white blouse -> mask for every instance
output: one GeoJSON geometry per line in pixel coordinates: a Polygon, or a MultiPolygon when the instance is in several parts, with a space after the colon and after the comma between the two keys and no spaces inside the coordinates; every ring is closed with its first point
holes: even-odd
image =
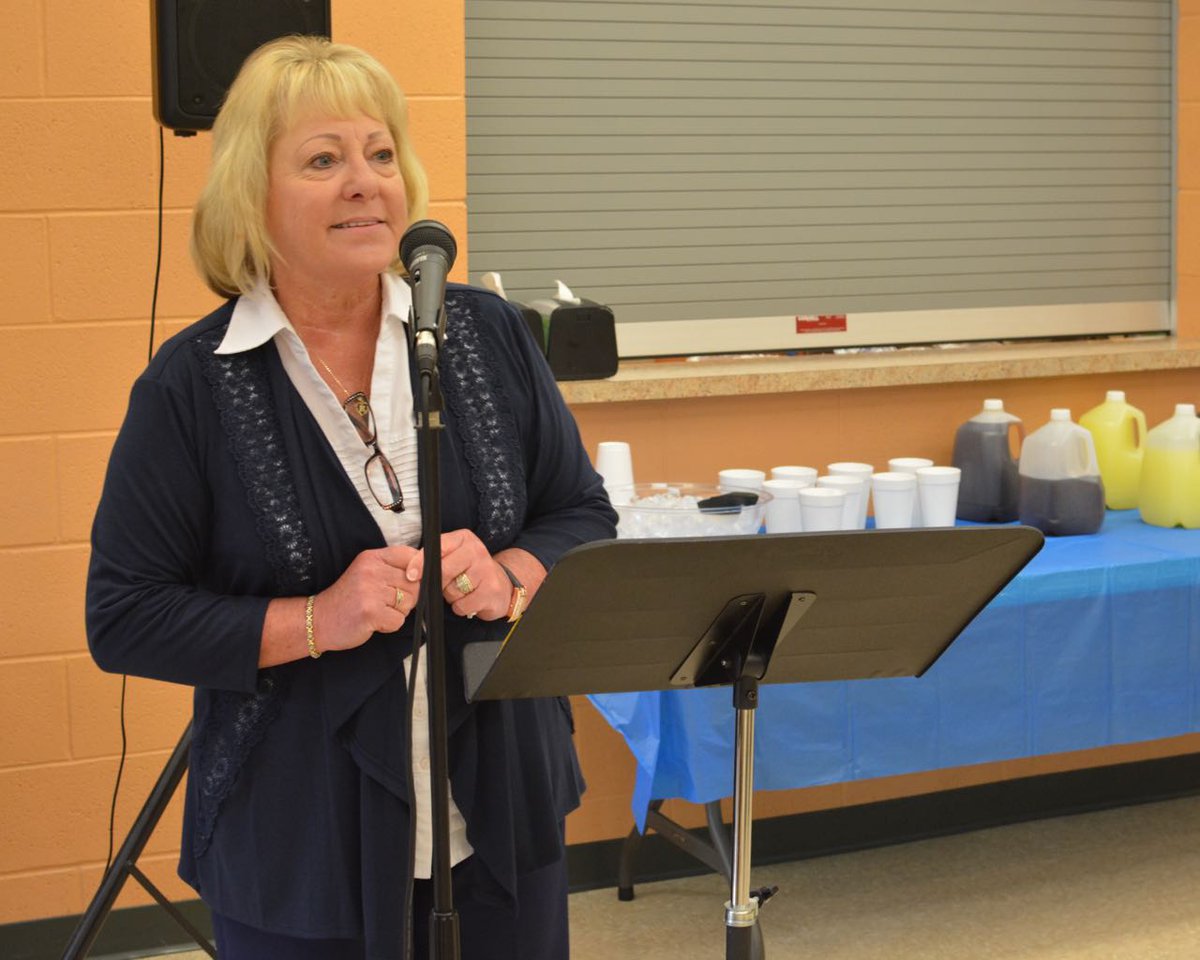
{"type": "MultiPolygon", "coordinates": [[[[380,507],[367,484],[364,468],[370,449],[364,445],[338,398],[319,374],[304,345],[265,283],[238,299],[227,332],[215,353],[230,354],[251,350],[273,339],[287,375],[317,422],[388,544],[418,546],[421,536],[416,429],[414,423],[406,323],[411,304],[411,291],[401,278],[387,273],[381,275],[382,315],[370,391],[370,400],[379,446],[393,466],[404,495],[405,510],[398,514],[380,507]]],[[[431,784],[426,686],[426,657],[420,657],[413,706],[412,755],[416,822],[415,877],[424,879],[432,876],[431,784]]],[[[465,820],[451,797],[449,811],[451,864],[459,863],[473,853],[466,836],[465,820]]],[[[411,656],[405,660],[406,677],[411,673],[411,656]]]]}

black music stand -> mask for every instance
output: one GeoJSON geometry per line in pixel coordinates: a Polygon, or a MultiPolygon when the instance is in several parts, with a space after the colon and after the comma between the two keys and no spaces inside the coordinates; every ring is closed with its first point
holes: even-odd
{"type": "Polygon", "coordinates": [[[725,906],[726,960],[750,960],[761,948],[756,936],[759,906],[774,890],[749,890],[754,722],[760,684],[921,676],[977,614],[1042,547],[1043,535],[1032,528],[1016,526],[686,539],[610,541],[584,545],[563,556],[539,591],[536,603],[503,642],[475,643],[465,649],[464,668],[467,697],[473,700],[673,689],[732,684],[736,719],[733,845],[731,896],[725,906]]]}

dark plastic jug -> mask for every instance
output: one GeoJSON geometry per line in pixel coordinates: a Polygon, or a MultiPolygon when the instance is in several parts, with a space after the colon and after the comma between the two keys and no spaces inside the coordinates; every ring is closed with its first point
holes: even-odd
{"type": "Polygon", "coordinates": [[[1105,513],[1105,494],[1101,477],[1097,476],[1051,480],[1027,477],[1022,478],[1021,506],[1019,519],[1022,524],[1034,527],[1051,536],[1069,536],[1094,534],[1101,528],[1105,513]]]}
{"type": "Polygon", "coordinates": [[[1046,535],[1069,536],[1097,533],[1102,526],[1105,514],[1105,495],[1092,436],[1087,429],[1071,421],[1070,409],[1056,408],[1051,411],[1050,421],[1031,434],[1023,444],[1019,467],[1020,473],[1019,518],[1021,523],[1041,529],[1046,535]]]}
{"type": "Polygon", "coordinates": [[[979,522],[1011,522],[1018,518],[1019,479],[1018,463],[1010,451],[1010,431],[1015,428],[1023,441],[1024,431],[1020,418],[1004,411],[1002,400],[986,399],[981,413],[962,424],[956,433],[952,463],[962,471],[961,475],[956,515],[961,519],[979,522]]]}

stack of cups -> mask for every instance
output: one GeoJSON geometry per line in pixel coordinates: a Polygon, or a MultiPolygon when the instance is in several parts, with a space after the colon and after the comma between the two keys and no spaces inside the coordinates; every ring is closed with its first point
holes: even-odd
{"type": "Polygon", "coordinates": [[[837,531],[843,529],[845,506],[847,498],[845,490],[819,486],[800,488],[798,495],[803,531],[807,533],[837,531]]]}
{"type": "MultiPolygon", "coordinates": [[[[739,468],[729,468],[718,471],[718,487],[721,492],[728,493],[740,491],[758,494],[764,491],[765,472],[757,469],[739,468]]],[[[759,533],[764,527],[769,531],[765,515],[759,533]]],[[[770,510],[770,499],[766,508],[770,510]]]]}
{"type": "Polygon", "coordinates": [[[871,491],[871,478],[875,469],[871,464],[856,462],[839,462],[828,464],[828,472],[830,476],[842,476],[856,478],[860,484],[860,491],[858,503],[858,512],[853,525],[850,529],[861,529],[865,528],[868,509],[868,503],[871,491]]]}
{"type": "Polygon", "coordinates": [[[859,477],[840,474],[819,477],[816,485],[821,488],[837,489],[845,491],[844,509],[840,529],[845,530],[865,529],[865,512],[862,504],[868,494],[867,486],[859,477]]]}
{"type": "MultiPolygon", "coordinates": [[[[888,472],[907,473],[916,476],[919,469],[934,466],[934,461],[928,458],[914,457],[896,457],[888,460],[888,472]]],[[[915,503],[911,526],[916,527],[923,526],[922,512],[919,496],[915,503]]]]}
{"type": "Polygon", "coordinates": [[[928,465],[916,467],[915,472],[896,470],[875,474],[872,483],[876,529],[892,529],[918,527],[954,527],[961,471],[957,467],[928,465]]]}
{"type": "Polygon", "coordinates": [[[814,487],[818,471],[810,466],[785,465],[771,468],[771,478],[764,482],[764,487],[774,498],[767,506],[766,528],[768,533],[788,533],[803,532],[804,528],[799,494],[801,490],[814,487]]]}
{"type": "Polygon", "coordinates": [[[718,486],[721,491],[726,492],[735,490],[756,491],[762,490],[766,476],[765,472],[757,469],[729,468],[719,471],[718,478],[718,486]]]}
{"type": "Polygon", "coordinates": [[[818,476],[818,472],[816,468],[810,466],[790,465],[772,467],[771,472],[771,479],[786,479],[800,481],[802,486],[814,486],[818,476]]]}
{"type": "Polygon", "coordinates": [[[917,477],[911,473],[895,471],[888,471],[874,474],[872,478],[872,493],[876,529],[890,529],[909,528],[913,526],[916,499],[917,477]]]}
{"type": "Polygon", "coordinates": [[[614,441],[599,442],[595,466],[596,470],[600,475],[611,502],[615,505],[629,504],[634,496],[633,486],[634,482],[630,446],[628,442],[614,441]]]}
{"type": "Polygon", "coordinates": [[[953,527],[955,522],[961,474],[960,468],[949,466],[929,466],[917,469],[918,501],[924,527],[953,527]]]}
{"type": "Polygon", "coordinates": [[[772,478],[764,481],[764,489],[773,497],[766,505],[765,525],[767,533],[793,533],[802,532],[803,528],[799,494],[801,490],[812,486],[805,480],[794,478],[772,478]]]}

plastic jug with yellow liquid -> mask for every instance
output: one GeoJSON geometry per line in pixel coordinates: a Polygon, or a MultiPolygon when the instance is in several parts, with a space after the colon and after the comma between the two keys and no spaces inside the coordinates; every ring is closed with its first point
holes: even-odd
{"type": "Polygon", "coordinates": [[[1142,520],[1149,524],[1165,527],[1181,526],[1191,529],[1200,528],[1200,424],[1194,404],[1176,404],[1174,415],[1148,432],[1139,495],[1139,508],[1142,520]]]}
{"type": "Polygon", "coordinates": [[[1089,430],[1093,438],[1099,467],[1104,486],[1106,507],[1115,510],[1133,509],[1138,506],[1140,481],[1143,462],[1143,446],[1147,428],[1143,412],[1127,402],[1124,391],[1109,390],[1105,402],[1093,408],[1080,417],[1079,424],[1089,430]]]}

